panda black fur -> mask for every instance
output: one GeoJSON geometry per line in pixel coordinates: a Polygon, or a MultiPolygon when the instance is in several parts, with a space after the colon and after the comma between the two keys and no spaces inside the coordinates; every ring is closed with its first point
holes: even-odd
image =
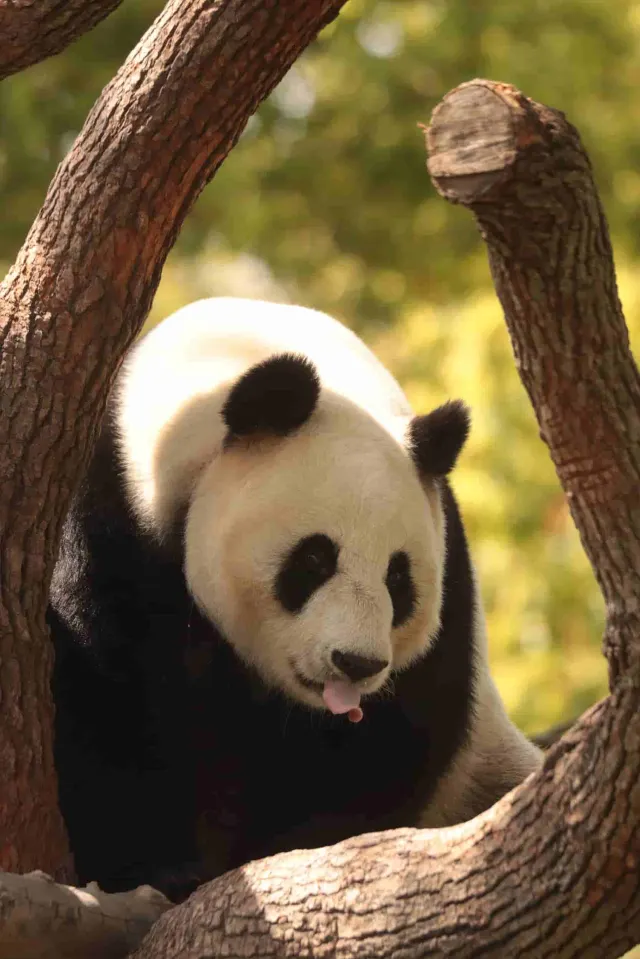
{"type": "Polygon", "coordinates": [[[163,322],[132,351],[119,376],[91,464],[67,518],[52,585],[49,619],[56,652],[53,682],[60,798],[80,881],[96,880],[109,891],[149,882],[178,898],[196,883],[255,858],[290,849],[328,844],[361,832],[411,825],[440,826],[468,819],[487,807],[537,767],[541,754],[509,721],[488,672],[483,613],[458,507],[446,478],[466,438],[468,423],[465,407],[453,402],[424,417],[414,417],[398,384],[357,338],[334,320],[314,310],[223,298],[192,304],[163,322]],[[364,719],[357,723],[331,713],[356,708],[361,694],[364,719]]]}

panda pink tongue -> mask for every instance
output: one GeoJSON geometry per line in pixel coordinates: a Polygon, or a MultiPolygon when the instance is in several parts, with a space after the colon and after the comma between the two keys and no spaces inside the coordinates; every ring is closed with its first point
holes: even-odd
{"type": "Polygon", "coordinates": [[[347,713],[350,722],[358,722],[364,717],[360,705],[360,693],[356,686],[346,681],[335,679],[331,679],[325,683],[323,691],[323,701],[330,712],[337,715],[347,713]]]}

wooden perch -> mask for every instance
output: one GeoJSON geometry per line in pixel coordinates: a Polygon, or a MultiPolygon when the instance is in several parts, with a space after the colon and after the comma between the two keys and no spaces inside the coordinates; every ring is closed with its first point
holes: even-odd
{"type": "Polygon", "coordinates": [[[640,593],[640,514],[636,508],[638,484],[638,380],[617,295],[607,229],[588,160],[575,130],[556,112],[534,103],[507,85],[475,81],[452,91],[435,111],[428,134],[429,169],[439,190],[448,198],[470,207],[478,219],[513,343],[516,360],[608,606],[606,649],[611,668],[612,694],[586,714],[547,754],[543,768],[489,811],[469,823],[441,831],[404,830],[353,839],[328,849],[290,853],[244,867],[200,889],[188,902],[161,917],[134,955],[135,959],[204,959],[212,956],[303,957],[420,959],[445,956],[511,959],[615,959],[640,940],[640,696],[638,692],[636,596],[640,593]]]}
{"type": "Polygon", "coordinates": [[[0,0],[0,80],[60,52],[77,38],[89,31],[121,4],[122,0],[66,0],[62,3],[58,0],[0,0]]]}
{"type": "Polygon", "coordinates": [[[145,885],[130,893],[106,894],[93,883],[82,889],[56,884],[52,878],[39,871],[24,875],[0,873],[0,959],[115,959],[127,955],[153,923],[171,905],[161,893],[145,885]]]}

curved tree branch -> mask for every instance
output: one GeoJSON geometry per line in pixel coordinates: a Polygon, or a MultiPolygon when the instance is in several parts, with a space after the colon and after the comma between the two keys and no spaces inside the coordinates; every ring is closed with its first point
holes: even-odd
{"type": "Polygon", "coordinates": [[[0,80],[60,52],[77,38],[88,32],[119,6],[123,0],[66,0],[62,3],[58,0],[0,0],[0,80]]]}
{"type": "Polygon", "coordinates": [[[633,494],[638,487],[638,381],[617,296],[607,229],[587,158],[574,129],[557,113],[529,101],[512,88],[477,80],[452,92],[434,113],[428,137],[431,173],[444,195],[470,207],[479,220],[521,371],[608,605],[607,646],[613,682],[612,694],[586,714],[548,753],[542,769],[481,817],[452,829],[422,832],[405,830],[353,839],[329,849],[285,854],[248,866],[201,888],[188,902],[161,917],[136,953],[134,959],[199,959],[217,955],[294,956],[416,959],[429,956],[492,957],[503,959],[615,959],[640,940],[640,704],[635,667],[638,638],[634,598],[640,566],[639,515],[633,494]]]}
{"type": "Polygon", "coordinates": [[[44,625],[49,583],[64,515],[72,492],[85,468],[104,409],[107,392],[124,352],[146,318],[166,256],[190,207],[237,140],[251,114],[321,28],[336,16],[345,0],[171,0],[96,103],[70,153],[58,169],[41,210],[14,265],[0,288],[0,684],[0,765],[3,781],[0,808],[0,869],[25,871],[40,867],[60,879],[71,875],[65,857],[66,841],[58,809],[51,743],[50,651],[44,625]]]}
{"type": "Polygon", "coordinates": [[[536,413],[542,437],[548,445],[575,522],[607,604],[605,647],[612,681],[640,682],[640,512],[637,505],[640,485],[640,384],[618,295],[607,224],[592,177],[591,167],[576,131],[560,113],[530,101],[510,86],[475,80],[452,91],[435,110],[427,136],[430,174],[443,197],[472,208],[487,246],[494,283],[505,314],[518,368],[536,413]]]}
{"type": "Polygon", "coordinates": [[[640,829],[631,827],[640,799],[640,759],[636,744],[640,731],[637,697],[625,691],[595,707],[550,754],[542,771],[483,815],[466,824],[442,830],[398,830],[361,837],[321,850],[287,853],[245,867],[200,888],[185,904],[161,916],[131,959],[206,959],[224,955],[261,957],[330,957],[334,959],[416,959],[448,957],[521,959],[615,959],[638,941],[640,934],[637,857],[640,850],[640,829]],[[602,736],[629,746],[614,756],[602,752],[602,736]],[[616,781],[621,762],[627,764],[623,779],[616,781]],[[592,788],[604,781],[605,789],[592,788]]]}

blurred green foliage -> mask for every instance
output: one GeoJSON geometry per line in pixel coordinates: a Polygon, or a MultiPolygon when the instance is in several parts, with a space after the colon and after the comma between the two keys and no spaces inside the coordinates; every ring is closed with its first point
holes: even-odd
{"type": "MultiPolygon", "coordinates": [[[[248,125],[239,145],[196,205],[167,264],[150,322],[196,296],[224,293],[291,299],[333,312],[359,332],[397,374],[420,411],[450,396],[464,397],[474,410],[474,431],[455,478],[481,575],[495,674],[512,714],[529,732],[578,713],[606,692],[606,670],[599,651],[604,616],[601,601],[516,371],[500,310],[492,291],[485,252],[470,215],[438,199],[427,178],[421,123],[449,88],[478,75],[511,82],[536,99],[563,109],[581,132],[592,159],[610,221],[619,263],[622,292],[634,339],[640,332],[640,303],[631,265],[640,250],[640,56],[640,4],[624,0],[533,0],[527,5],[501,0],[350,0],[341,16],[298,63],[248,125]]],[[[0,230],[0,262],[10,263],[43,199],[48,182],[95,99],[160,8],[160,0],[127,1],[115,15],[60,56],[0,85],[0,191],[4,212],[0,230]]]]}

